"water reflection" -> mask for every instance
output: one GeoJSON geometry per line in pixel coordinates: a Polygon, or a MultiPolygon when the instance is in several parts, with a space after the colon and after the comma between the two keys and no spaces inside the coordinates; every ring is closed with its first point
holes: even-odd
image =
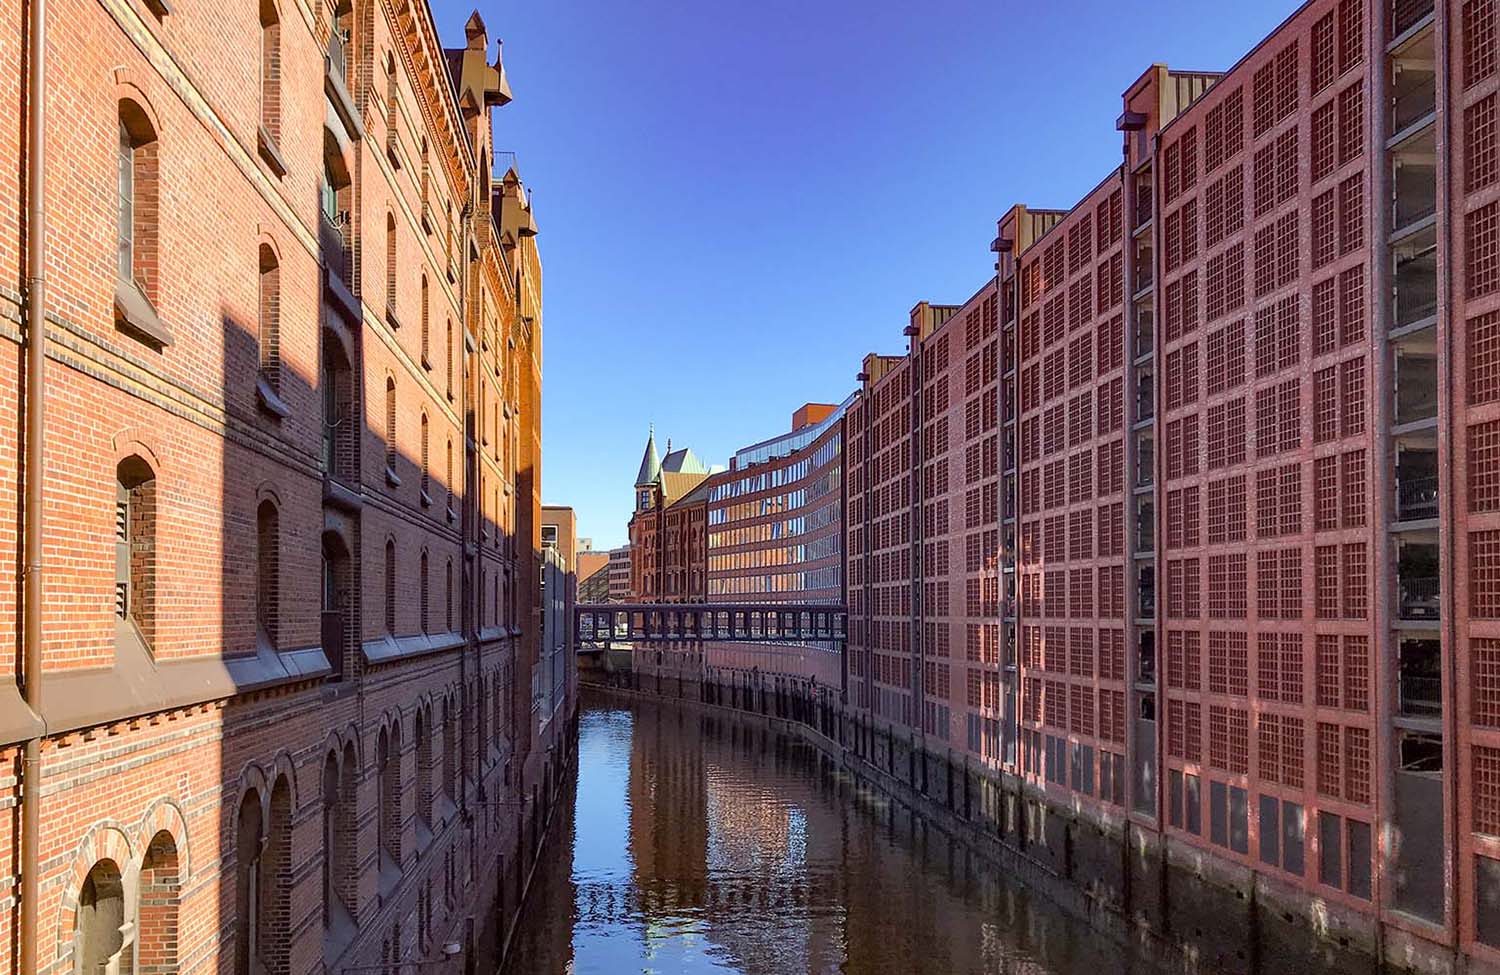
{"type": "Polygon", "coordinates": [[[512,953],[509,973],[797,973],[1003,972],[1009,975],[1096,975],[1100,972],[1148,971],[1121,949],[996,876],[957,845],[852,783],[803,744],[723,716],[585,694],[574,805],[559,821],[512,953]]]}

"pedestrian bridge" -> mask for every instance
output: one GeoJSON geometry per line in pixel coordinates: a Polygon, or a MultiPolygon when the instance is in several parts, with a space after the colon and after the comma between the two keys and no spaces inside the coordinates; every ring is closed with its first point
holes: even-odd
{"type": "Polygon", "coordinates": [[[846,640],[847,609],[840,605],[816,604],[772,604],[613,603],[607,604],[577,604],[574,609],[577,650],[582,651],[608,649],[615,644],[647,644],[705,640],[744,643],[777,643],[815,641],[842,643],[846,640]]]}

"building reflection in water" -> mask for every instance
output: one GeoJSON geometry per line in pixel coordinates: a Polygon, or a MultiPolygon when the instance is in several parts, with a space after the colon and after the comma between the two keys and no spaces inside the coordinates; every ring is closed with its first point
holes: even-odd
{"type": "Polygon", "coordinates": [[[510,975],[733,972],[802,975],[826,973],[1003,972],[1012,975],[1072,975],[1152,970],[1123,950],[998,877],[960,847],[837,774],[808,747],[725,715],[705,715],[656,704],[585,695],[574,808],[562,812],[511,954],[510,975]]]}

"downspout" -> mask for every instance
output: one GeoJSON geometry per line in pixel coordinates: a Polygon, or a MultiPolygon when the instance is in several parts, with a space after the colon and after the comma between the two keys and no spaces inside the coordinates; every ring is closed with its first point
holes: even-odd
{"type": "MultiPolygon", "coordinates": [[[[27,103],[28,118],[27,309],[26,417],[24,544],[23,699],[36,715],[42,714],[41,619],[43,584],[42,530],[43,510],[43,458],[45,355],[45,249],[46,235],[44,190],[45,162],[45,94],[46,0],[32,0],[28,48],[27,103]]],[[[19,927],[19,975],[37,975],[39,835],[41,773],[39,732],[25,741],[21,770],[21,913],[19,927]]]]}

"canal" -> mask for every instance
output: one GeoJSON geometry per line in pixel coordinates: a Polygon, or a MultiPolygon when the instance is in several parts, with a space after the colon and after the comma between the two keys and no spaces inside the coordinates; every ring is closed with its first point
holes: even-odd
{"type": "Polygon", "coordinates": [[[506,975],[617,973],[1007,973],[1011,975],[1094,975],[1155,970],[1079,922],[1067,918],[943,836],[834,771],[809,745],[730,714],[714,714],[589,691],[583,697],[576,783],[571,783],[525,907],[506,975]]]}

